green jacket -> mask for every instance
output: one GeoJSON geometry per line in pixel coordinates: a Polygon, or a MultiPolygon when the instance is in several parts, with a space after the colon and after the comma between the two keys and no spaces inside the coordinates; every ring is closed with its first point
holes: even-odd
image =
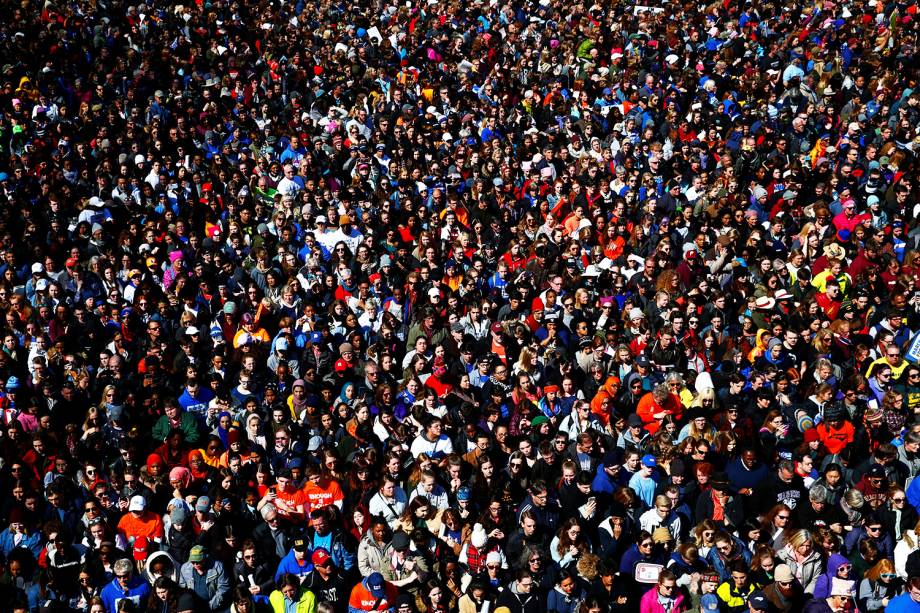
{"type": "MultiPolygon", "coordinates": [[[[196,416],[182,410],[180,422],[180,427],[185,437],[185,442],[192,444],[197,444],[200,440],[200,435],[196,416]]],[[[152,437],[159,442],[164,442],[171,429],[168,416],[162,415],[154,426],[152,432],[152,437]]]]}

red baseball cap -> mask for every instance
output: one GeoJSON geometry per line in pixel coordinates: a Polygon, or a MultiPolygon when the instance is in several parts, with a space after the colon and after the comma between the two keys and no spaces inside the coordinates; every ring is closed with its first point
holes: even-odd
{"type": "Polygon", "coordinates": [[[331,561],[331,557],[326,549],[322,548],[318,548],[312,552],[312,563],[316,566],[324,566],[331,561]]]}
{"type": "Polygon", "coordinates": [[[73,257],[70,258],[66,260],[66,267],[71,268],[77,266],[79,262],[77,258],[73,257]]]}

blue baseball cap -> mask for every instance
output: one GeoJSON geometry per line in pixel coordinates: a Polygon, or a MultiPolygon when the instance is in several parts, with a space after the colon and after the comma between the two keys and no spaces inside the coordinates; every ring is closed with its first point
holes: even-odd
{"type": "Polygon", "coordinates": [[[710,593],[702,596],[700,602],[700,609],[703,611],[719,611],[719,601],[718,597],[714,594],[710,593]]]}
{"type": "Polygon", "coordinates": [[[375,598],[383,598],[385,595],[385,582],[380,572],[374,572],[369,575],[366,580],[366,586],[367,588],[375,598]]]}

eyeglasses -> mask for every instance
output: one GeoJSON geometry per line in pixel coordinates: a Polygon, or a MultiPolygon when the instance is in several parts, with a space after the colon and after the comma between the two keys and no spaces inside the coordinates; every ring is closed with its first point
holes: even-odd
{"type": "Polygon", "coordinates": [[[894,503],[902,503],[906,501],[906,497],[895,497],[890,500],[894,503]]]}
{"type": "Polygon", "coordinates": [[[777,515],[776,518],[779,519],[783,520],[787,520],[791,517],[788,515],[777,515]]]}

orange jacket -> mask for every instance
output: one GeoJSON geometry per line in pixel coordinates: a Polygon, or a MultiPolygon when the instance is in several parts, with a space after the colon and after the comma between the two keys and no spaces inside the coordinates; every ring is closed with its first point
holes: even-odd
{"type": "Polygon", "coordinates": [[[377,599],[365,586],[362,580],[352,589],[348,603],[349,609],[354,609],[369,612],[384,612],[393,607],[395,601],[398,596],[396,589],[389,583],[385,583],[385,597],[377,599]]]}
{"type": "Polygon", "coordinates": [[[647,392],[640,400],[637,407],[637,413],[642,420],[645,428],[650,434],[654,435],[662,423],[653,415],[663,412],[673,417],[673,419],[678,420],[682,417],[683,411],[683,406],[678,396],[670,392],[668,398],[660,406],[655,400],[652,392],[647,392]]]}

